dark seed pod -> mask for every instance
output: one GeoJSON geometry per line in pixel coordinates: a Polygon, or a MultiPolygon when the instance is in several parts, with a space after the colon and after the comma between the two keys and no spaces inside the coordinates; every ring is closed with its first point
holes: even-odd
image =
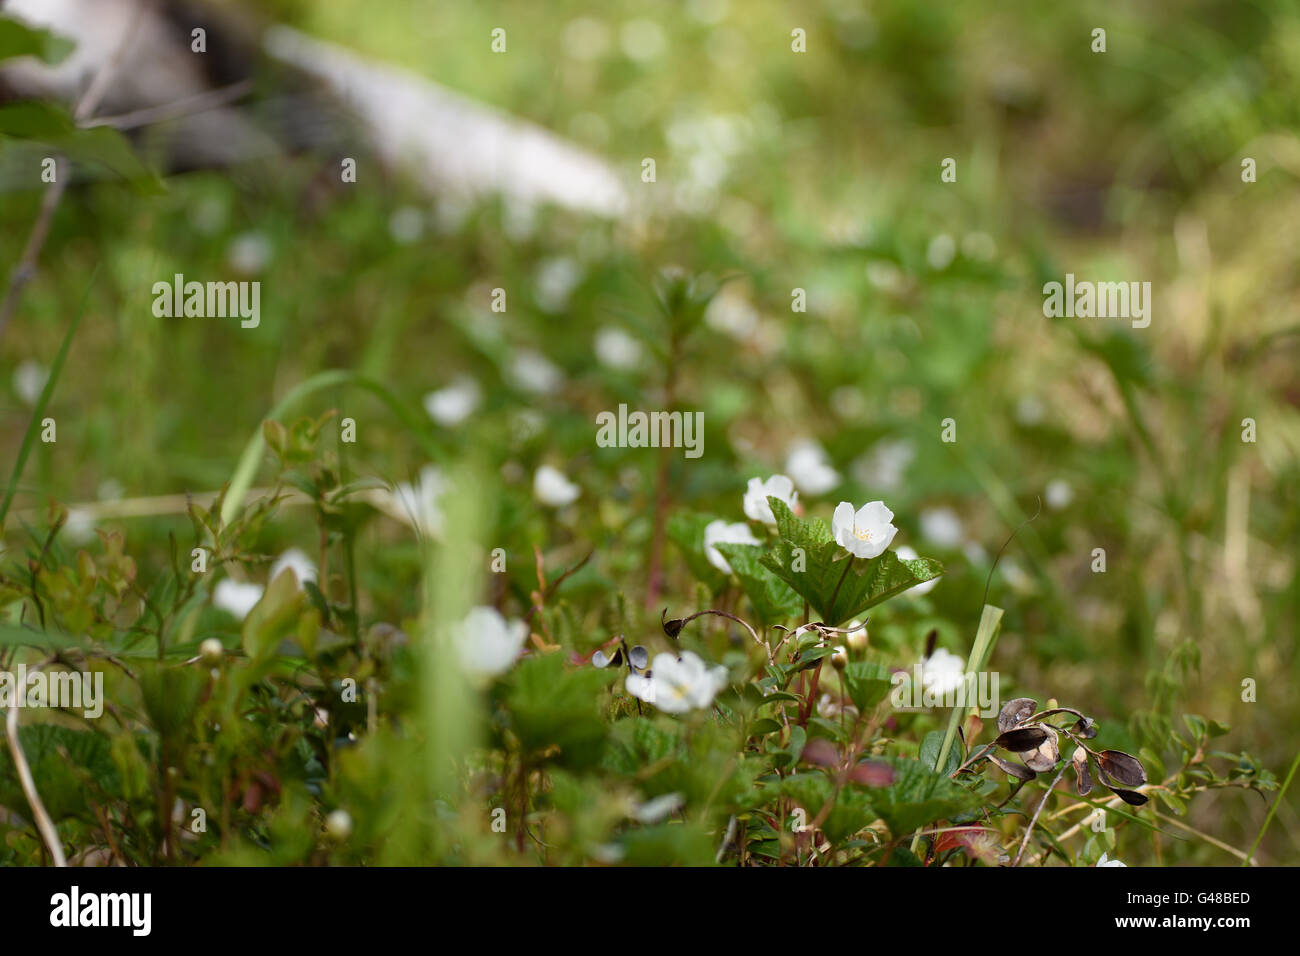
{"type": "Polygon", "coordinates": [[[1058,737],[1057,733],[1051,728],[1045,728],[1048,737],[1035,749],[1021,754],[1027,767],[1037,772],[1045,772],[1053,769],[1060,760],[1058,737]]]}
{"type": "Polygon", "coordinates": [[[1035,750],[1050,738],[1048,730],[1040,727],[1028,727],[1009,730],[1001,734],[994,742],[997,746],[1009,751],[1019,753],[1035,750]]]}
{"type": "Polygon", "coordinates": [[[1094,719],[1087,717],[1082,717],[1072,726],[1072,733],[1084,739],[1092,739],[1097,736],[1097,732],[1094,719]]]}
{"type": "Polygon", "coordinates": [[[667,607],[661,614],[661,623],[665,634],[672,639],[676,639],[685,624],[683,619],[666,620],[667,607]]]}
{"type": "Polygon", "coordinates": [[[1031,780],[1036,776],[1035,772],[1020,764],[1015,763],[995,755],[989,755],[989,761],[1009,775],[1023,781],[1031,780]]]}
{"type": "Polygon", "coordinates": [[[1126,753],[1114,750],[1106,750],[1097,755],[1099,767],[1102,773],[1127,788],[1136,788],[1148,782],[1145,770],[1138,759],[1126,753]]]}
{"type": "Polygon", "coordinates": [[[1081,747],[1076,747],[1072,760],[1073,769],[1076,776],[1076,792],[1081,796],[1086,796],[1094,788],[1088,763],[1087,752],[1081,747]]]}
{"type": "Polygon", "coordinates": [[[1120,797],[1125,802],[1130,805],[1139,807],[1145,805],[1148,801],[1148,797],[1140,793],[1127,789],[1112,787],[1107,788],[1120,797]]]}
{"type": "Polygon", "coordinates": [[[1034,713],[1036,706],[1036,701],[1028,698],[1019,698],[1008,701],[1002,708],[997,719],[997,725],[1000,733],[1013,729],[1034,713]]]}

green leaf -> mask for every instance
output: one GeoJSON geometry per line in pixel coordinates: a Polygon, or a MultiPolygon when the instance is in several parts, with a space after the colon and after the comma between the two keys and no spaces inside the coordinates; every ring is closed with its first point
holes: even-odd
{"type": "Polygon", "coordinates": [[[949,818],[964,811],[972,809],[982,802],[981,796],[923,766],[921,760],[893,760],[896,773],[895,782],[887,788],[864,791],[868,795],[877,814],[885,821],[895,838],[941,819],[949,818]]]}
{"type": "MultiPolygon", "coordinates": [[[[57,820],[73,817],[91,818],[87,789],[87,779],[111,796],[117,796],[119,776],[107,735],[49,724],[34,724],[19,727],[19,739],[43,802],[52,819],[57,820]]],[[[21,789],[8,747],[0,748],[0,804],[29,813],[26,797],[21,789]]]]}
{"type": "Polygon", "coordinates": [[[924,558],[905,561],[888,549],[875,559],[855,559],[832,538],[829,526],[819,518],[801,522],[778,498],[768,497],[777,521],[780,539],[774,549],[763,555],[760,563],[787,584],[816,610],[821,620],[832,626],[838,626],[887,599],[941,575],[944,569],[936,560],[924,558]]]}
{"type": "Polygon", "coordinates": [[[511,716],[510,727],[525,748],[535,753],[557,745],[559,752],[551,757],[554,762],[572,769],[581,769],[599,762],[605,745],[607,728],[601,712],[602,691],[614,677],[611,673],[590,667],[571,669],[565,668],[564,655],[553,653],[535,656],[522,661],[511,673],[507,700],[511,716]]]}
{"type": "Polygon", "coordinates": [[[851,661],[843,671],[847,691],[854,704],[863,715],[873,710],[889,693],[893,685],[890,672],[883,664],[875,660],[851,661]]]}
{"type": "Polygon", "coordinates": [[[109,126],[79,127],[69,113],[60,106],[42,101],[24,101],[0,106],[0,137],[38,141],[46,144],[74,160],[102,165],[145,192],[163,192],[161,180],[136,155],[128,140],[109,126]]]}
{"type": "Polygon", "coordinates": [[[938,768],[938,760],[943,744],[945,732],[936,730],[928,733],[923,740],[920,749],[920,761],[925,768],[938,771],[944,778],[950,778],[952,774],[960,764],[960,754],[954,749],[950,750],[942,768],[938,768]]]}
{"type": "MultiPolygon", "coordinates": [[[[837,844],[868,826],[878,815],[873,809],[871,796],[860,789],[844,788],[834,798],[834,804],[820,827],[832,844],[837,844]]],[[[796,773],[782,781],[781,792],[805,810],[809,825],[834,794],[834,785],[823,773],[796,773]]]]}
{"type": "Polygon", "coordinates": [[[0,60],[23,56],[35,56],[47,64],[54,65],[63,61],[75,49],[75,43],[71,40],[42,28],[30,26],[0,15],[0,60]]]}
{"type": "Polygon", "coordinates": [[[789,586],[760,563],[765,550],[760,546],[753,545],[720,543],[715,546],[726,559],[739,579],[758,617],[766,624],[775,623],[795,617],[801,610],[802,600],[789,586]]]}

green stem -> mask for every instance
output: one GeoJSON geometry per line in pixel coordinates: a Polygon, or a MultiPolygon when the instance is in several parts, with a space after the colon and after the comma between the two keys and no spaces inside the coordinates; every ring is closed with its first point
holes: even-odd
{"type": "Polygon", "coordinates": [[[1251,861],[1290,785],[1300,765],[1300,751],[1296,756],[1291,765],[1285,781],[1266,818],[1254,842],[1247,853],[1243,866],[1250,865],[1251,861]]]}

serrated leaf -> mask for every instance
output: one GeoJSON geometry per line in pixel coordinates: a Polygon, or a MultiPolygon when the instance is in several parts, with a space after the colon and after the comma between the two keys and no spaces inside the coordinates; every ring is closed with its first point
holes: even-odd
{"type": "Polygon", "coordinates": [[[787,584],[762,565],[760,560],[765,551],[762,546],[730,543],[720,543],[714,546],[725,557],[740,581],[758,617],[767,625],[795,617],[801,610],[802,600],[787,584]]]}
{"type": "Polygon", "coordinates": [[[888,549],[875,559],[855,559],[831,537],[830,528],[820,518],[801,522],[780,499],[769,497],[780,537],[776,545],[762,556],[761,563],[808,602],[828,625],[837,626],[887,599],[941,575],[944,571],[938,562],[925,558],[905,561],[888,549]]]}

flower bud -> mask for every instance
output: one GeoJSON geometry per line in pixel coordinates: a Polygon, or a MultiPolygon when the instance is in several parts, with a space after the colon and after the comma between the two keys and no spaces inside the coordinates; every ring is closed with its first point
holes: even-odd
{"type": "Polygon", "coordinates": [[[209,666],[216,666],[220,664],[224,655],[224,646],[219,639],[210,637],[201,642],[199,652],[203,663],[209,666]]]}
{"type": "Polygon", "coordinates": [[[860,654],[868,647],[868,633],[865,624],[860,625],[856,622],[849,626],[851,628],[846,637],[848,647],[855,653],[860,654]]]}
{"type": "Polygon", "coordinates": [[[344,810],[338,809],[331,812],[327,817],[325,823],[325,834],[338,843],[344,841],[352,834],[352,821],[349,814],[344,810]]]}
{"type": "Polygon", "coordinates": [[[833,667],[838,670],[844,670],[848,663],[848,657],[847,650],[842,646],[837,646],[832,653],[831,658],[831,662],[833,667]]]}

